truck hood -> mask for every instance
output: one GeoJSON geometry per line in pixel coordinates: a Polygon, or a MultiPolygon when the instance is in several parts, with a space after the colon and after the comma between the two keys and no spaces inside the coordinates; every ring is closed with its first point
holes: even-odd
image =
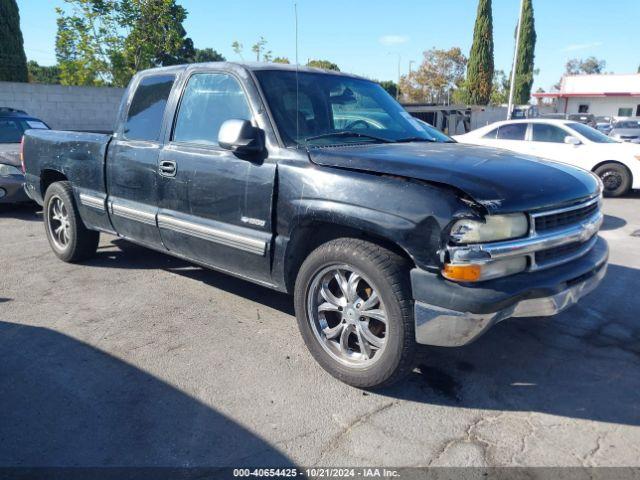
{"type": "Polygon", "coordinates": [[[322,148],[309,148],[310,160],[318,165],[400,176],[449,185],[463,191],[491,213],[503,213],[529,211],[573,202],[596,194],[599,188],[597,178],[587,171],[567,165],[497,149],[451,143],[409,143],[364,145],[322,148]]]}
{"type": "Polygon", "coordinates": [[[21,165],[19,153],[20,151],[20,143],[16,144],[0,144],[0,164],[7,164],[18,167],[21,165]]]}

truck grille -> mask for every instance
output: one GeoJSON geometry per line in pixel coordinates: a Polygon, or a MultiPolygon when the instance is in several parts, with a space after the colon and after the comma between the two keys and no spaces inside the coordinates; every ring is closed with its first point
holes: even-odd
{"type": "Polygon", "coordinates": [[[535,217],[535,231],[538,233],[547,231],[580,223],[582,221],[587,219],[600,209],[599,204],[600,203],[596,202],[589,205],[574,209],[546,215],[543,214],[535,217]]]}
{"type": "MultiPolygon", "coordinates": [[[[593,199],[575,206],[551,211],[533,214],[532,218],[535,228],[535,234],[539,235],[543,233],[558,231],[582,224],[593,218],[600,210],[600,199],[593,199]]],[[[585,254],[594,246],[597,240],[597,233],[582,241],[574,242],[544,250],[537,251],[532,258],[534,269],[548,268],[568,262],[585,254]]]]}

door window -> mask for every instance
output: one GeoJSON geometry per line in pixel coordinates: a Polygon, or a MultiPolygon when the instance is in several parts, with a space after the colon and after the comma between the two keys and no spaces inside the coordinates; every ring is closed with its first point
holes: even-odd
{"type": "Polygon", "coordinates": [[[536,142],[540,142],[563,143],[565,138],[569,134],[557,126],[539,123],[533,123],[532,141],[536,142]]]}
{"type": "Polygon", "coordinates": [[[500,126],[497,133],[497,139],[504,140],[524,140],[527,128],[527,123],[514,123],[500,126]]]}
{"type": "Polygon", "coordinates": [[[174,75],[157,75],[143,78],[138,85],[130,106],[124,129],[124,134],[127,139],[136,140],[158,141],[159,140],[163,117],[166,105],[174,80],[174,75]]]}
{"type": "Polygon", "coordinates": [[[183,95],[176,120],[173,137],[173,141],[205,145],[218,145],[218,134],[221,126],[225,121],[230,119],[251,120],[251,112],[244,92],[238,81],[231,75],[219,73],[195,74],[190,78],[183,95]]]}

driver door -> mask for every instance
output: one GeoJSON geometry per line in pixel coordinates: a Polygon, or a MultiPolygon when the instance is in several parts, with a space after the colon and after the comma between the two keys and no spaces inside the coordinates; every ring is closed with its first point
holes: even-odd
{"type": "Polygon", "coordinates": [[[232,273],[236,272],[259,281],[268,281],[270,276],[269,250],[271,245],[273,193],[276,165],[271,159],[242,158],[218,145],[218,134],[221,124],[230,119],[253,120],[253,112],[242,85],[238,79],[228,72],[200,71],[192,74],[188,79],[180,100],[170,139],[160,153],[159,164],[159,199],[158,224],[163,242],[168,249],[195,261],[232,273]]]}

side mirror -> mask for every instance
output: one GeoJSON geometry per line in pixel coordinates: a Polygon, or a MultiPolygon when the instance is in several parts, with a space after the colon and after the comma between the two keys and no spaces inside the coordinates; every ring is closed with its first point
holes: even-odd
{"type": "Polygon", "coordinates": [[[264,147],[260,130],[252,126],[249,120],[231,119],[224,122],[221,126],[218,135],[218,142],[220,147],[238,154],[246,154],[257,153],[263,151],[264,147]]]}
{"type": "Polygon", "coordinates": [[[564,138],[564,143],[567,144],[576,146],[581,144],[581,141],[577,138],[573,136],[569,135],[564,138]]]}

